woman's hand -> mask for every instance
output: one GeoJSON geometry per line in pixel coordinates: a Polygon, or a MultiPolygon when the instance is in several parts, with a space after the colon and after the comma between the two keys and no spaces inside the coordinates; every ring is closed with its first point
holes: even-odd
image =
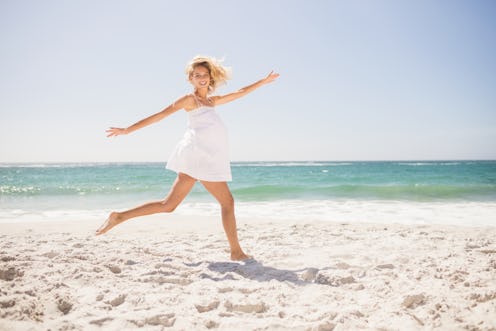
{"type": "Polygon", "coordinates": [[[120,135],[124,135],[128,133],[127,129],[123,128],[118,128],[112,127],[106,130],[107,136],[108,137],[115,137],[120,135]]]}
{"type": "Polygon", "coordinates": [[[262,80],[264,84],[267,84],[272,82],[278,78],[279,76],[279,74],[278,73],[274,73],[274,71],[272,71],[262,80]]]}
{"type": "Polygon", "coordinates": [[[280,74],[271,71],[265,78],[261,79],[254,83],[250,85],[244,87],[235,92],[220,96],[215,96],[213,97],[215,105],[219,105],[227,103],[237,99],[244,96],[258,88],[264,85],[272,82],[278,78],[280,74]]]}

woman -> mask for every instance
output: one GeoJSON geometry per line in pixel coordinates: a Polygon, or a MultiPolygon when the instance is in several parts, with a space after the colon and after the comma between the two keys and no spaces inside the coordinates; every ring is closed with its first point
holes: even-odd
{"type": "Polygon", "coordinates": [[[197,180],[209,191],[221,206],[223,226],[230,246],[232,260],[241,260],[249,258],[242,250],[238,241],[236,223],[234,211],[234,200],[226,182],[231,180],[231,172],[228,154],[227,132],[214,107],[230,102],[244,96],[258,88],[275,80],[280,75],[272,72],[262,79],[235,92],[220,96],[211,95],[219,84],[225,83],[228,78],[228,71],[213,58],[196,56],[189,64],[186,69],[188,78],[194,89],[193,93],[183,96],[163,110],[136,123],[127,128],[111,128],[107,130],[107,137],[113,137],[130,133],[163,119],[177,111],[183,109],[188,113],[188,129],[183,138],[176,147],[167,163],[167,168],[177,172],[177,177],[170,191],[164,200],[152,202],[123,212],[112,212],[102,226],[96,231],[97,235],[103,234],[115,226],[131,218],[163,212],[172,212],[183,200],[193,187],[197,180]]]}

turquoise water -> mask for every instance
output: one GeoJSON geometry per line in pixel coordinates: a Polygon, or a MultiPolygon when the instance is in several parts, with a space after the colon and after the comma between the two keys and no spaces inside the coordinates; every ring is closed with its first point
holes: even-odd
{"type": "MultiPolygon", "coordinates": [[[[253,162],[232,164],[233,180],[229,185],[237,202],[298,201],[355,200],[360,201],[372,200],[430,202],[462,201],[485,202],[496,202],[496,161],[467,161],[403,162],[253,162]]],[[[1,164],[0,169],[0,211],[75,209],[81,210],[104,209],[133,205],[138,202],[159,199],[165,196],[176,175],[165,169],[163,163],[113,163],[109,164],[1,164]]],[[[201,202],[212,201],[211,196],[197,184],[186,201],[201,202]]]]}
{"type": "MultiPolygon", "coordinates": [[[[496,199],[496,161],[449,161],[444,162],[266,162],[232,163],[233,182],[229,183],[234,194],[241,200],[258,200],[290,198],[305,198],[398,199],[417,200],[446,199],[491,200],[496,199]]],[[[0,168],[0,193],[2,198],[28,196],[32,197],[55,196],[103,195],[114,194],[118,195],[146,193],[152,195],[165,192],[175,177],[175,173],[165,170],[163,163],[147,163],[119,164],[36,164],[4,165],[0,168]]]]}

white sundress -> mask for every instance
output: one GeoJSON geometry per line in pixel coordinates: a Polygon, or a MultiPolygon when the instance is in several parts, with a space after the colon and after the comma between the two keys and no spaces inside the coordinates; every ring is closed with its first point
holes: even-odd
{"type": "Polygon", "coordinates": [[[206,181],[219,182],[231,181],[232,179],[229,156],[229,149],[227,129],[222,122],[214,107],[201,104],[193,93],[199,107],[191,111],[188,111],[188,128],[182,139],[176,146],[169,158],[166,165],[167,169],[180,173],[184,173],[198,180],[206,181]]]}

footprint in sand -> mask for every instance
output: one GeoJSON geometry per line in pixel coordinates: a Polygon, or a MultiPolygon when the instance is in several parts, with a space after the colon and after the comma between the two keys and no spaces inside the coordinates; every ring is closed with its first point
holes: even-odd
{"type": "Polygon", "coordinates": [[[174,325],[176,318],[175,320],[175,315],[174,313],[171,313],[167,314],[161,314],[157,315],[147,318],[139,320],[127,320],[130,322],[141,328],[148,324],[154,326],[171,327],[174,325]]]}
{"type": "Polygon", "coordinates": [[[7,267],[9,268],[0,269],[0,278],[1,280],[10,281],[14,280],[16,277],[20,277],[23,276],[23,272],[22,272],[14,267],[7,267]]]}
{"type": "Polygon", "coordinates": [[[126,294],[120,294],[120,295],[109,301],[105,302],[105,303],[109,304],[114,307],[116,307],[124,303],[125,300],[127,296],[126,294]]]}
{"type": "Polygon", "coordinates": [[[328,285],[334,287],[338,287],[342,285],[357,283],[353,276],[348,276],[344,277],[329,275],[329,276],[319,273],[315,279],[315,283],[323,285],[328,285]]]}
{"type": "Polygon", "coordinates": [[[50,259],[52,259],[57,256],[60,255],[58,252],[51,251],[43,254],[41,255],[50,259]]]}
{"type": "Polygon", "coordinates": [[[227,288],[219,288],[218,291],[220,293],[232,292],[233,290],[233,288],[229,287],[225,287],[227,288]]]}
{"type": "Polygon", "coordinates": [[[111,321],[114,319],[110,317],[106,317],[101,319],[95,320],[93,320],[88,323],[93,324],[94,324],[101,327],[106,322],[111,321]]]}
{"type": "Polygon", "coordinates": [[[217,300],[214,301],[206,305],[203,305],[195,304],[195,307],[199,313],[202,313],[210,311],[216,309],[219,305],[220,302],[217,300]]]}
{"type": "Polygon", "coordinates": [[[393,269],[396,267],[392,264],[380,264],[382,265],[378,265],[377,264],[376,269],[384,270],[382,269],[393,269]]]}
{"type": "Polygon", "coordinates": [[[15,261],[16,259],[15,257],[11,256],[2,256],[0,259],[0,261],[4,262],[15,261]]]}
{"type": "Polygon", "coordinates": [[[219,325],[220,324],[212,320],[210,320],[208,321],[204,324],[207,329],[217,328],[219,325]]]}
{"type": "Polygon", "coordinates": [[[233,305],[230,301],[226,301],[224,305],[227,310],[227,311],[232,312],[253,313],[262,313],[267,311],[268,307],[263,302],[254,304],[249,304],[233,305]]]}
{"type": "Polygon", "coordinates": [[[416,294],[418,295],[409,295],[405,297],[403,301],[402,306],[408,309],[417,307],[417,306],[425,304],[426,300],[426,299],[425,295],[421,294],[416,294]]]}
{"type": "Polygon", "coordinates": [[[67,296],[62,295],[58,295],[56,299],[57,305],[57,307],[64,315],[68,314],[71,310],[73,306],[69,297],[67,296]]]}
{"type": "Polygon", "coordinates": [[[120,274],[122,271],[120,267],[115,265],[108,265],[109,270],[115,274],[120,274]]]}

